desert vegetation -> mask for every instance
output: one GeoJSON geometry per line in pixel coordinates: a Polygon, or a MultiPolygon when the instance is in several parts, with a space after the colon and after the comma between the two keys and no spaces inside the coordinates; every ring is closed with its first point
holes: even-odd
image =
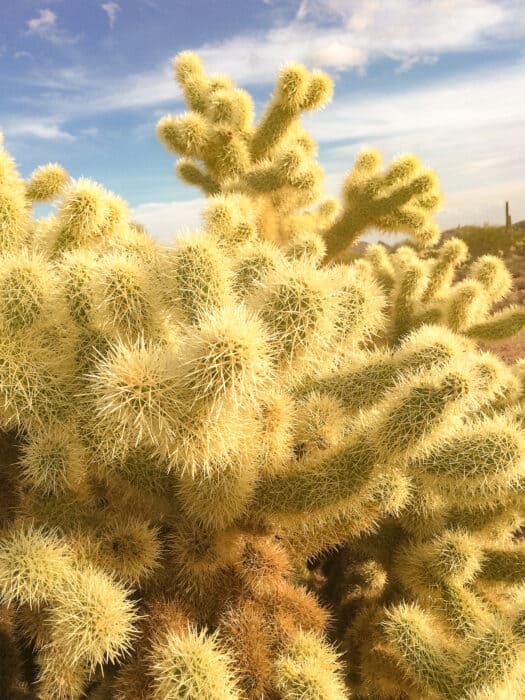
{"type": "Polygon", "coordinates": [[[525,521],[525,361],[498,357],[497,344],[516,337],[525,326],[524,299],[513,299],[513,277],[498,250],[472,246],[461,230],[443,238],[434,217],[443,200],[437,175],[408,153],[385,165],[376,149],[363,149],[343,179],[341,199],[325,196],[316,143],[300,123],[302,113],[322,108],[332,97],[333,83],[327,74],[290,63],[280,70],[271,100],[256,124],[252,98],[224,75],[209,75],[198,56],[186,50],[174,59],[174,72],[188,105],[185,114],[163,116],[156,130],[161,141],[176,158],[176,175],[208,196],[199,231],[180,233],[175,246],[158,245],[133,218],[125,201],[88,178],[73,179],[59,164],[43,165],[24,181],[6,150],[0,150],[0,698],[16,700],[422,700],[514,700],[525,696],[525,554],[520,529],[525,521]],[[353,256],[351,251],[370,228],[408,238],[394,249],[378,243],[353,256]],[[34,218],[32,203],[54,202],[51,216],[34,218]]]}

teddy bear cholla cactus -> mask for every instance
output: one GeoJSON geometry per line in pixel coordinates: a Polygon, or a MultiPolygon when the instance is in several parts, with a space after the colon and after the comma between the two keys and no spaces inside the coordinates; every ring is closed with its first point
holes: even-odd
{"type": "MultiPolygon", "coordinates": [[[[208,194],[235,192],[249,194],[252,212],[257,215],[258,233],[263,238],[281,243],[292,242],[298,237],[306,251],[326,251],[330,259],[356,241],[361,233],[374,225],[391,232],[404,231],[426,245],[437,242],[440,231],[431,217],[442,200],[435,174],[423,168],[416,156],[408,155],[398,158],[381,174],[381,155],[371,149],[362,152],[343,182],[343,208],[333,197],[323,198],[315,209],[302,211],[304,207],[315,203],[322,195],[323,171],[316,161],[317,145],[299,122],[300,113],[323,107],[331,98],[333,87],[330,77],[320,71],[308,71],[300,64],[289,64],[281,70],[273,96],[257,125],[253,125],[253,102],[245,91],[234,87],[227,76],[206,74],[198,56],[191,52],[182,52],[175,61],[175,73],[190,111],[177,117],[169,115],[160,120],[156,131],[164,145],[179,156],[175,172],[181,179],[208,194]]],[[[210,216],[224,226],[224,215],[220,209],[210,216]]],[[[236,233],[248,228],[246,222],[236,233]]]]}
{"type": "MultiPolygon", "coordinates": [[[[441,326],[424,325],[394,347],[372,345],[385,326],[385,292],[364,266],[336,264],[331,260],[371,224],[408,232],[428,246],[439,236],[430,215],[440,201],[435,177],[410,156],[399,158],[381,175],[376,155],[364,152],[345,181],[343,210],[327,198],[315,210],[303,211],[322,194],[314,142],[299,124],[300,112],[321,106],[332,92],[329,77],[292,64],[281,71],[274,97],[258,125],[254,127],[250,98],[223,76],[207,77],[196,55],[184,52],[174,64],[191,113],[161,120],[158,135],[183,158],[177,173],[210,195],[199,233],[180,237],[175,247],[159,247],[132,221],[125,202],[87,179],[72,181],[55,165],[43,166],[24,184],[5,150],[0,152],[0,229],[3,259],[0,268],[0,419],[6,437],[20,456],[2,464],[2,484],[9,488],[0,540],[0,601],[15,618],[6,626],[8,642],[31,643],[39,670],[35,686],[40,698],[171,698],[299,698],[396,697],[416,687],[448,697],[434,675],[446,672],[465,697],[507,685],[519,695],[521,642],[520,551],[510,543],[510,533],[521,523],[524,458],[518,420],[522,385],[508,367],[476,349],[473,341],[441,326]],[[504,630],[512,653],[504,674],[492,655],[475,654],[481,622],[476,617],[458,642],[429,576],[463,589],[478,575],[495,625],[504,630]],[[348,590],[352,605],[334,595],[328,599],[337,618],[304,587],[304,561],[344,541],[355,555],[341,582],[360,578],[371,583],[360,597],[348,590]],[[467,574],[450,581],[438,562],[450,539],[468,552],[467,574]],[[459,444],[463,455],[492,455],[484,475],[447,459],[459,444]],[[432,657],[422,626],[431,614],[443,616],[443,633],[432,657]],[[56,212],[46,219],[30,219],[30,203],[56,197],[56,212]],[[473,653],[478,674],[460,688],[456,669],[473,653]],[[442,666],[447,644],[458,651],[452,668],[442,666]],[[455,504],[455,472],[465,485],[463,502],[455,504]],[[369,616],[373,636],[356,634],[369,616]],[[481,560],[489,561],[484,577],[479,573],[481,560]]],[[[322,599],[331,582],[317,586],[322,599]]]]}
{"type": "Polygon", "coordinates": [[[385,335],[388,343],[395,343],[412,330],[426,323],[439,323],[457,332],[479,340],[498,340],[517,334],[525,325],[525,307],[518,305],[508,307],[489,316],[491,308],[507,296],[512,286],[512,278],[501,259],[492,255],[483,255],[470,264],[466,276],[462,281],[454,283],[455,272],[468,258],[468,248],[461,239],[450,238],[440,248],[419,254],[413,248],[403,245],[391,254],[382,244],[370,245],[358,264],[363,271],[368,270],[376,281],[381,284],[388,296],[389,323],[385,329],[385,335]]]}

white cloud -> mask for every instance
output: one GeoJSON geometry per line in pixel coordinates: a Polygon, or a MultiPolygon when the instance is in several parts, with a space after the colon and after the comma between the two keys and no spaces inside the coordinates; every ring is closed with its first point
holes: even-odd
{"type": "Polygon", "coordinates": [[[311,61],[315,64],[325,67],[342,68],[346,69],[365,65],[367,60],[366,54],[362,49],[344,44],[338,39],[333,39],[313,49],[311,53],[311,61]]]}
{"type": "Polygon", "coordinates": [[[339,70],[362,68],[368,60],[368,52],[361,41],[350,36],[343,30],[321,29],[312,24],[294,22],[288,25],[276,27],[266,31],[234,36],[219,43],[203,45],[195,48],[207,69],[228,74],[238,83],[244,85],[272,85],[280,68],[287,62],[301,62],[311,69],[320,68],[339,70]]]}
{"type": "MultiPolygon", "coordinates": [[[[287,61],[303,62],[308,68],[319,68],[337,72],[354,69],[361,74],[377,59],[387,57],[398,63],[397,72],[405,72],[418,63],[433,64],[443,52],[503,47],[506,39],[525,36],[525,14],[519,0],[507,0],[500,4],[492,0],[431,0],[416,3],[411,0],[372,0],[362,3],[350,3],[346,0],[304,0],[295,20],[266,30],[256,30],[194,47],[209,71],[225,73],[244,86],[273,85],[278,71],[287,61]],[[328,16],[337,19],[336,25],[325,26],[322,19],[328,16]]],[[[63,74],[56,77],[57,86],[72,92],[65,103],[57,105],[64,114],[84,112],[93,113],[152,106],[181,100],[181,93],[173,78],[168,58],[157,68],[123,78],[107,78],[101,83],[98,76],[84,77],[81,94],[76,75],[69,81],[63,74]]],[[[41,10],[42,17],[34,21],[56,24],[56,16],[49,10],[41,10]]],[[[48,84],[54,77],[47,75],[37,77],[38,85],[48,84]]],[[[110,0],[101,7],[118,7],[117,3],[110,0]]]]}
{"type": "Polygon", "coordinates": [[[136,221],[144,225],[150,234],[161,243],[173,243],[176,237],[185,231],[199,229],[201,218],[201,213],[206,203],[206,198],[199,198],[191,200],[177,202],[157,203],[145,203],[133,208],[133,216],[136,221]]]}
{"type": "Polygon", "coordinates": [[[111,0],[106,3],[102,3],[101,6],[102,10],[107,14],[110,26],[112,28],[114,27],[118,13],[122,10],[118,3],[111,0]]]}
{"type": "Polygon", "coordinates": [[[365,38],[371,47],[384,46],[385,52],[392,51],[447,50],[453,47],[461,50],[481,41],[487,36],[496,36],[503,32],[507,32],[511,21],[520,14],[519,2],[502,2],[498,0],[426,0],[422,1],[406,0],[371,0],[359,3],[352,3],[347,0],[303,0],[296,15],[296,19],[322,24],[330,20],[339,23],[346,31],[358,33],[365,38]]]}
{"type": "Polygon", "coordinates": [[[35,138],[44,140],[63,141],[74,141],[75,137],[65,130],[61,128],[61,124],[48,119],[16,119],[1,123],[1,128],[8,136],[13,137],[35,138]]]}
{"type": "Polygon", "coordinates": [[[426,0],[422,3],[411,0],[377,0],[352,4],[346,0],[303,0],[293,21],[279,25],[265,31],[255,31],[237,35],[216,43],[209,43],[195,48],[207,65],[220,72],[225,72],[242,84],[272,84],[279,66],[288,61],[299,61],[311,68],[322,68],[340,70],[361,69],[375,60],[386,57],[400,63],[404,71],[417,62],[434,62],[442,53],[503,48],[507,41],[525,36],[525,14],[521,0],[508,0],[504,2],[493,0],[426,0]]]}
{"type": "Polygon", "coordinates": [[[482,69],[456,77],[446,76],[439,81],[398,91],[383,88],[380,93],[365,93],[349,94],[338,98],[336,93],[333,103],[323,111],[302,117],[304,124],[319,141],[327,143],[343,139],[369,139],[400,134],[406,140],[423,135],[427,141],[430,129],[439,129],[450,132],[452,139],[457,128],[472,130],[483,129],[485,138],[497,143],[502,135],[495,130],[505,129],[509,124],[521,123],[525,129],[524,113],[525,103],[518,91],[519,86],[525,84],[525,62],[500,70],[496,68],[482,69]]]}
{"type": "Polygon", "coordinates": [[[351,3],[346,0],[303,0],[294,20],[285,25],[281,23],[268,30],[247,32],[216,42],[195,47],[208,70],[226,73],[239,83],[245,85],[272,85],[280,66],[289,61],[301,62],[310,68],[319,68],[338,71],[354,69],[360,72],[368,65],[379,59],[387,57],[399,63],[401,72],[418,63],[435,63],[442,53],[502,48],[508,40],[525,37],[525,13],[519,0],[508,0],[502,3],[494,0],[429,0],[421,3],[410,0],[375,0],[364,3],[351,3]],[[333,23],[326,24],[327,17],[333,19],[333,23]]]}
{"type": "Polygon", "coordinates": [[[54,44],[68,44],[75,43],[79,37],[70,36],[66,31],[58,27],[57,19],[57,15],[49,9],[40,9],[37,17],[28,20],[26,34],[37,36],[54,44]]]}
{"type": "Polygon", "coordinates": [[[27,22],[28,32],[41,35],[45,35],[56,30],[57,26],[57,17],[55,13],[48,9],[39,10],[39,17],[31,19],[27,22]]]}
{"type": "Polygon", "coordinates": [[[98,90],[98,85],[94,84],[92,99],[86,102],[83,108],[92,113],[151,106],[169,102],[181,101],[181,91],[175,83],[169,61],[159,69],[133,75],[118,81],[118,86],[114,83],[108,82],[102,90],[98,90]]]}
{"type": "MultiPolygon", "coordinates": [[[[69,93],[74,98],[76,92],[79,100],[83,94],[85,99],[87,92],[92,93],[96,87],[100,82],[96,77],[87,75],[84,67],[80,66],[65,65],[56,67],[52,70],[42,70],[42,67],[37,65],[33,72],[27,77],[23,78],[24,82],[33,87],[51,89],[69,93]]],[[[67,103],[63,105],[59,104],[59,109],[67,114],[67,104],[74,108],[74,102],[69,97],[67,103]]]]}
{"type": "Polygon", "coordinates": [[[430,65],[437,63],[439,57],[430,55],[423,55],[421,56],[408,56],[402,59],[400,65],[396,68],[395,73],[398,74],[407,72],[411,69],[413,65],[419,64],[430,65]]]}

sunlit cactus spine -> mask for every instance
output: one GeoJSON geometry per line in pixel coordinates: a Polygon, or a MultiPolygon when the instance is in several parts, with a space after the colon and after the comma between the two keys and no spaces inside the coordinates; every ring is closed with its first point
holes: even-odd
{"type": "Polygon", "coordinates": [[[469,257],[468,246],[459,238],[450,238],[439,248],[426,250],[420,247],[419,252],[404,245],[390,253],[383,244],[373,244],[368,247],[358,265],[361,270],[367,271],[386,293],[386,308],[390,323],[383,334],[389,344],[398,344],[407,333],[425,324],[439,324],[476,340],[486,341],[499,340],[511,337],[521,331],[525,324],[524,307],[515,304],[491,313],[493,306],[507,297],[512,287],[512,277],[501,259],[493,255],[482,255],[468,265],[462,279],[458,279],[458,270],[465,265],[469,257]]]}
{"type": "MultiPolygon", "coordinates": [[[[343,181],[342,202],[324,195],[316,144],[300,123],[302,113],[327,106],[334,86],[328,76],[295,63],[282,67],[271,102],[255,124],[252,98],[224,75],[208,75],[199,57],[189,50],[176,57],[173,68],[190,111],[161,119],[156,130],[163,144],[179,157],[176,174],[208,196],[198,232],[181,235],[174,245],[159,246],[132,217],[126,202],[88,178],[72,179],[59,165],[42,166],[25,183],[5,149],[0,149],[0,425],[2,432],[0,471],[0,606],[10,614],[2,641],[8,654],[29,644],[36,670],[31,688],[48,700],[246,699],[262,700],[435,698],[468,700],[523,695],[525,554],[514,533],[523,525],[525,454],[523,435],[524,373],[520,363],[510,369],[476,342],[506,336],[522,325],[522,307],[491,313],[494,302],[505,299],[512,281],[500,259],[486,255],[473,262],[461,282],[454,276],[468,256],[463,242],[454,239],[437,248],[439,229],[432,216],[443,201],[436,176],[411,154],[400,156],[382,170],[380,153],[364,148],[343,181]],[[391,253],[378,243],[352,263],[344,262],[344,252],[371,228],[408,234],[411,241],[391,253]],[[31,219],[31,205],[54,200],[55,210],[45,219],[31,219]]],[[[29,681],[12,673],[5,683],[22,691],[29,681]]]]}
{"type": "Polygon", "coordinates": [[[333,257],[355,242],[368,227],[375,226],[391,233],[402,231],[410,234],[418,243],[427,246],[437,242],[440,233],[436,223],[432,219],[432,215],[438,208],[442,200],[436,175],[431,171],[425,170],[414,155],[399,156],[383,173],[378,172],[382,161],[381,155],[375,149],[364,149],[359,154],[352,170],[347,174],[343,183],[343,194],[346,205],[342,214],[325,233],[327,241],[327,256],[333,257]]]}
{"type": "Polygon", "coordinates": [[[58,164],[51,164],[37,168],[31,175],[27,185],[27,197],[34,203],[39,203],[46,202],[55,198],[60,195],[69,180],[69,176],[66,170],[58,164]]]}
{"type": "Polygon", "coordinates": [[[340,673],[337,662],[337,655],[323,644],[313,635],[301,632],[297,636],[284,650],[277,663],[278,687],[286,700],[297,700],[302,697],[314,697],[327,700],[331,698],[339,700],[344,700],[348,695],[341,677],[337,677],[340,673]]]}
{"type": "Polygon", "coordinates": [[[3,146],[3,136],[0,131],[0,248],[1,252],[15,251],[23,244],[28,235],[31,205],[26,195],[26,184],[17,171],[14,161],[3,146]]]}

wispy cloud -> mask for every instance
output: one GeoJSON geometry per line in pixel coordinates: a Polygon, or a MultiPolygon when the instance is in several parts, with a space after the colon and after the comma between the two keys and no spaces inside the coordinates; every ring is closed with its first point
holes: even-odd
{"type": "MultiPolygon", "coordinates": [[[[503,47],[502,40],[525,36],[525,15],[518,0],[499,4],[486,0],[433,0],[415,5],[411,0],[401,0],[397,3],[372,1],[351,12],[347,0],[307,0],[303,13],[299,12],[292,22],[265,30],[246,32],[215,42],[194,47],[208,69],[228,74],[242,86],[273,85],[278,69],[288,61],[299,61],[310,67],[335,71],[356,70],[362,74],[371,62],[386,57],[399,63],[397,72],[405,72],[417,63],[434,64],[444,52],[468,51],[503,47]],[[336,26],[320,26],[321,18],[328,13],[343,14],[336,26]]],[[[180,95],[177,87],[166,88],[168,75],[172,82],[170,69],[163,67],[131,77],[116,92],[110,87],[105,95],[93,103],[93,108],[116,109],[159,104],[180,95]]]]}
{"type": "Polygon", "coordinates": [[[202,197],[186,201],[159,203],[152,202],[139,205],[133,211],[133,216],[136,221],[144,225],[149,232],[158,240],[163,243],[172,243],[181,232],[198,228],[201,221],[201,213],[207,200],[202,197]]]}
{"type": "Polygon", "coordinates": [[[439,220],[447,227],[468,220],[464,212],[460,218],[459,211],[470,212],[472,223],[482,223],[500,212],[503,200],[510,199],[516,218],[525,218],[525,190],[522,165],[525,161],[525,125],[523,101],[515,98],[517,85],[525,84],[525,62],[505,71],[483,69],[454,79],[448,78],[427,86],[398,91],[385,89],[379,94],[348,95],[334,101],[326,110],[304,118],[305,126],[320,143],[324,144],[322,162],[326,169],[326,190],[331,194],[339,194],[343,175],[350,168],[357,153],[364,144],[379,148],[387,162],[402,152],[415,152],[427,167],[434,169],[439,175],[446,202],[439,220]]]}
{"type": "Polygon", "coordinates": [[[52,106],[54,113],[66,119],[88,114],[99,114],[122,110],[157,106],[169,102],[174,103],[182,101],[182,93],[174,81],[168,55],[162,65],[155,69],[116,78],[108,75],[102,82],[100,76],[91,74],[83,66],[66,66],[44,71],[39,65],[21,80],[28,88],[39,90],[38,95],[29,98],[36,109],[39,105],[43,94],[46,98],[45,110],[52,106]],[[53,100],[49,100],[43,90],[56,90],[53,100]]]}
{"type": "Polygon", "coordinates": [[[516,88],[525,83],[525,62],[505,68],[485,67],[457,76],[448,75],[424,85],[399,89],[384,88],[378,93],[363,92],[341,96],[335,95],[333,103],[326,109],[315,114],[303,116],[303,120],[314,136],[325,143],[351,138],[355,140],[366,140],[398,135],[411,139],[415,137],[428,139],[432,130],[438,129],[452,137],[458,129],[470,131],[483,130],[484,139],[497,141],[501,136],[500,131],[512,124],[519,125],[525,132],[524,101],[516,98],[516,88]]]}
{"type": "Polygon", "coordinates": [[[503,36],[521,35],[525,28],[522,0],[428,0],[416,2],[412,0],[370,0],[359,3],[352,3],[347,0],[302,0],[296,15],[297,20],[313,22],[317,24],[337,23],[350,34],[359,33],[371,47],[384,46],[385,52],[396,51],[407,53],[424,51],[463,50],[489,43],[503,36]]]}
{"type": "Polygon", "coordinates": [[[361,3],[351,3],[346,0],[303,0],[294,19],[290,22],[264,30],[244,33],[213,44],[206,44],[195,48],[208,64],[218,71],[227,73],[243,84],[267,84],[272,82],[279,67],[287,61],[299,61],[310,67],[340,70],[356,69],[362,73],[364,67],[381,58],[388,58],[399,63],[405,71],[418,62],[434,62],[444,53],[503,48],[506,43],[525,36],[525,14],[521,0],[431,0],[416,3],[412,0],[373,0],[361,3]],[[245,60],[239,62],[239,56],[244,56],[245,60]]]}
{"type": "MultiPolygon", "coordinates": [[[[228,74],[239,84],[247,87],[272,85],[281,66],[290,61],[298,61],[312,68],[319,68],[335,72],[354,70],[362,75],[375,60],[387,57],[398,63],[396,72],[406,72],[416,64],[433,64],[447,51],[468,51],[503,47],[505,38],[525,37],[525,14],[519,0],[508,0],[496,3],[492,0],[430,0],[424,3],[415,3],[411,0],[398,0],[394,3],[383,0],[371,0],[358,6],[345,0],[304,0],[293,21],[265,30],[246,31],[219,41],[192,47],[199,53],[207,69],[228,74]],[[321,20],[331,17],[334,22],[328,26],[321,20]]],[[[147,107],[181,100],[181,92],[174,82],[168,55],[164,63],[152,69],[124,77],[112,78],[108,76],[101,82],[98,75],[91,78],[84,76],[81,94],[75,95],[78,84],[75,76],[69,81],[62,74],[54,81],[61,90],[71,90],[67,102],[56,106],[67,114],[81,109],[93,113],[147,107]]],[[[42,32],[51,31],[56,24],[56,16],[49,10],[42,10],[40,19],[34,20],[42,32]]],[[[53,75],[37,76],[39,87],[54,80],[53,75]]],[[[118,3],[110,1],[102,5],[111,21],[110,8],[118,7],[118,3]]]]}
{"type": "Polygon", "coordinates": [[[38,139],[58,141],[74,141],[75,137],[70,133],[62,128],[61,123],[48,119],[33,119],[29,118],[27,119],[8,120],[4,122],[0,120],[0,127],[5,134],[11,137],[37,138],[38,139]]]}
{"type": "Polygon", "coordinates": [[[421,56],[410,56],[403,59],[395,70],[396,74],[405,73],[409,71],[412,67],[417,64],[430,65],[437,63],[438,57],[434,55],[423,55],[421,56]]]}
{"type": "MultiPolygon", "coordinates": [[[[101,84],[99,79],[95,76],[89,75],[83,66],[64,65],[53,69],[44,69],[38,63],[32,71],[21,79],[21,83],[29,88],[33,88],[49,90],[56,90],[69,94],[68,101],[71,109],[74,109],[75,103],[75,98],[80,100],[82,96],[91,95],[96,88],[101,84]]],[[[64,109],[66,114],[68,111],[67,104],[57,104],[58,109],[64,109]]]]}
{"type": "Polygon", "coordinates": [[[86,105],[86,109],[91,112],[102,112],[134,108],[150,107],[169,102],[176,102],[182,100],[182,93],[174,81],[171,68],[168,59],[163,66],[153,70],[135,74],[119,80],[118,85],[108,82],[101,91],[99,82],[96,84],[92,100],[86,105]]]}
{"type": "Polygon", "coordinates": [[[39,10],[39,17],[30,19],[27,23],[28,32],[33,34],[44,35],[56,30],[57,22],[57,17],[55,13],[48,9],[39,10]]]}
{"type": "Polygon", "coordinates": [[[110,27],[113,28],[115,24],[117,17],[118,13],[122,10],[118,3],[113,1],[109,1],[100,5],[103,11],[107,14],[109,22],[110,27]]]}
{"type": "Polygon", "coordinates": [[[51,9],[42,9],[38,11],[38,16],[28,20],[26,34],[36,36],[42,39],[50,42],[54,44],[71,44],[78,41],[79,36],[72,36],[63,29],[58,27],[57,15],[51,9]]]}

